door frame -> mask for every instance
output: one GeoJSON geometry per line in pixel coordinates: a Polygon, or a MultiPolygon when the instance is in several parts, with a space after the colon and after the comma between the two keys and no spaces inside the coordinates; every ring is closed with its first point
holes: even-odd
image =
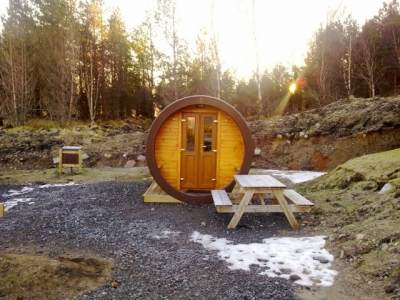
{"type": "MultiPolygon", "coordinates": [[[[191,114],[191,113],[200,115],[213,114],[215,117],[214,130],[216,130],[214,142],[216,146],[211,150],[216,150],[215,161],[215,183],[214,188],[208,189],[206,188],[202,189],[196,188],[199,190],[203,190],[207,191],[213,189],[218,188],[219,176],[219,159],[220,153],[219,149],[220,145],[220,132],[219,123],[221,114],[220,110],[214,108],[210,108],[204,109],[193,107],[187,107],[180,110],[179,113],[179,132],[178,147],[180,150],[178,154],[178,165],[179,175],[177,179],[177,186],[179,190],[182,190],[181,182],[182,174],[182,156],[181,152],[183,148],[183,139],[184,129],[182,121],[185,113],[191,114]]],[[[196,138],[197,140],[198,146],[200,146],[200,135],[199,133],[196,138]]],[[[200,134],[201,127],[200,129],[201,124],[199,124],[199,132],[200,134]]],[[[199,166],[199,161],[197,163],[199,166]]],[[[198,157],[200,158],[200,154],[198,157]]]]}

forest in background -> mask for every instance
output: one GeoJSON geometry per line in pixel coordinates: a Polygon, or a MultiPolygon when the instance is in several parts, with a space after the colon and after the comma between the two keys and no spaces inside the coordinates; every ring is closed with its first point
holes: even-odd
{"type": "Polygon", "coordinates": [[[0,36],[0,120],[4,119],[15,126],[24,125],[29,118],[44,117],[61,124],[76,118],[90,121],[120,119],[140,116],[152,119],[158,111],[173,101],[189,95],[210,95],[231,103],[246,119],[267,118],[285,114],[290,114],[324,106],[340,99],[355,97],[359,98],[386,97],[399,94],[398,82],[400,73],[400,8],[397,0],[382,3],[381,9],[370,19],[363,24],[359,24],[342,10],[329,12],[326,21],[317,28],[310,43],[303,66],[288,66],[278,63],[270,69],[260,70],[257,65],[250,79],[238,78],[233,69],[222,67],[218,39],[214,33],[201,30],[197,35],[195,51],[189,51],[188,42],[181,38],[176,26],[176,3],[172,0],[157,0],[157,9],[147,15],[146,21],[128,32],[118,8],[105,19],[104,6],[101,0],[9,0],[9,7],[6,15],[2,16],[2,30],[0,36]],[[157,48],[154,40],[164,38],[170,50],[166,53],[157,48]],[[289,87],[295,83],[297,88],[289,91],[289,87]]]}

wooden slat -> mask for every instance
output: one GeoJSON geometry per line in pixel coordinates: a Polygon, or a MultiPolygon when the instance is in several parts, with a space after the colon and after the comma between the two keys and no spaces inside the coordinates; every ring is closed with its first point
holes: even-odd
{"type": "MultiPolygon", "coordinates": [[[[266,206],[258,205],[248,205],[245,209],[244,213],[267,213],[282,212],[282,209],[280,205],[264,205],[266,206]]],[[[217,207],[217,211],[220,213],[235,213],[238,208],[239,205],[234,205],[230,206],[221,206],[217,207]]],[[[304,206],[300,207],[292,204],[288,206],[290,211],[293,212],[309,212],[312,208],[308,206],[304,206]]]]}
{"type": "Polygon", "coordinates": [[[215,206],[232,206],[232,202],[230,200],[228,195],[225,190],[212,190],[211,192],[215,206]]]}
{"type": "Polygon", "coordinates": [[[253,194],[252,192],[247,192],[244,196],[242,200],[238,206],[233,217],[228,225],[228,228],[236,228],[236,227],[240,220],[242,216],[245,211],[248,204],[252,198],[253,194]]]}
{"type": "Polygon", "coordinates": [[[284,189],[283,192],[284,196],[291,201],[296,205],[301,206],[314,206],[314,203],[313,203],[295,191],[291,189],[284,189]]]}
{"type": "Polygon", "coordinates": [[[269,175],[235,175],[235,179],[242,187],[243,188],[265,188],[263,189],[272,188],[286,188],[286,185],[285,185],[269,175]]]}
{"type": "Polygon", "coordinates": [[[143,195],[143,202],[150,203],[182,203],[182,202],[165,193],[158,185],[156,182],[153,182],[147,190],[143,195]]]}
{"type": "Polygon", "coordinates": [[[285,214],[291,226],[296,229],[299,228],[299,225],[296,219],[293,214],[293,213],[290,209],[288,204],[283,194],[282,190],[278,190],[278,189],[274,191],[276,197],[282,209],[282,210],[285,214]]]}

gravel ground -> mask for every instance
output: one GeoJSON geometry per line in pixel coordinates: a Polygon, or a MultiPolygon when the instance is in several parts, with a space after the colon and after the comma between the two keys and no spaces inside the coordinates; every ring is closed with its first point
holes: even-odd
{"type": "MultiPolygon", "coordinates": [[[[108,284],[75,299],[297,299],[294,292],[298,287],[290,281],[258,275],[260,268],[256,266],[249,271],[230,270],[226,262],[219,260],[216,252],[204,248],[201,244],[191,241],[191,236],[195,231],[221,238],[226,238],[236,244],[258,242],[276,235],[282,230],[293,232],[293,237],[302,233],[292,229],[282,213],[264,214],[245,214],[235,230],[226,229],[232,214],[218,214],[213,205],[165,204],[151,204],[142,202],[142,195],[150,184],[134,182],[103,182],[99,183],[43,188],[32,184],[33,191],[17,197],[29,197],[34,204],[20,203],[7,212],[7,217],[0,220],[0,252],[6,252],[9,248],[24,247],[36,249],[36,253],[57,257],[69,252],[82,253],[113,259],[115,263],[111,281],[118,282],[118,288],[113,288],[108,284]]],[[[24,186],[14,186],[0,185],[0,202],[5,202],[10,189],[20,191],[24,186]]]]}

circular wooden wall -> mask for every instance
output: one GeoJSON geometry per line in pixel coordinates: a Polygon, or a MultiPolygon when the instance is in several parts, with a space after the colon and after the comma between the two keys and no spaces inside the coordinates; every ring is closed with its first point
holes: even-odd
{"type": "Polygon", "coordinates": [[[253,147],[253,143],[250,131],[245,121],[236,109],[227,103],[217,98],[206,96],[192,96],[175,101],[164,109],[155,120],[149,130],[146,147],[146,157],[151,175],[160,187],[168,194],[178,200],[189,203],[212,203],[212,196],[208,193],[194,193],[180,188],[180,157],[181,149],[180,145],[182,128],[181,127],[182,115],[186,112],[214,112],[218,117],[217,123],[218,129],[218,144],[216,180],[216,185],[215,189],[224,189],[230,192],[234,186],[233,174],[247,174],[250,169],[254,152],[253,147]]]}

